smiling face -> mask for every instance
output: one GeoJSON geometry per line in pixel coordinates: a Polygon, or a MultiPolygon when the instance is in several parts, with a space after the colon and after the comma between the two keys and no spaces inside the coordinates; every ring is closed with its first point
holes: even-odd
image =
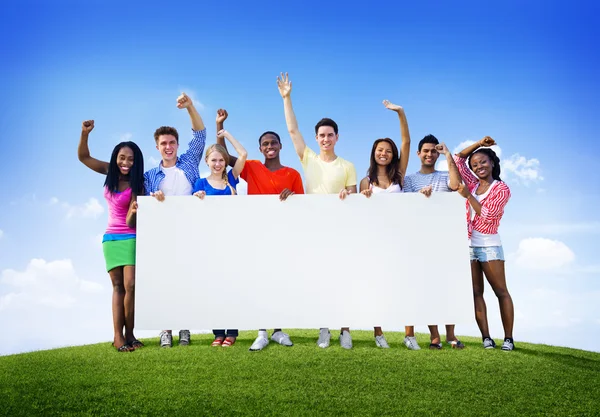
{"type": "Polygon", "coordinates": [[[225,169],[226,169],[227,163],[226,159],[224,158],[223,154],[218,151],[214,150],[208,154],[206,158],[206,162],[212,174],[219,175],[217,176],[222,176],[225,169]]]}
{"type": "Polygon", "coordinates": [[[392,162],[393,158],[393,150],[391,144],[385,141],[380,141],[376,146],[373,156],[376,164],[382,166],[387,166],[392,162]]]}
{"type": "Polygon", "coordinates": [[[271,134],[266,134],[261,138],[259,150],[265,157],[265,159],[274,159],[278,157],[282,146],[277,137],[271,134]]]}
{"type": "Polygon", "coordinates": [[[422,166],[429,167],[434,167],[436,162],[439,157],[439,152],[435,148],[436,144],[427,143],[423,143],[421,150],[417,152],[417,154],[421,161],[422,166]]]}
{"type": "Polygon", "coordinates": [[[134,153],[132,149],[124,145],[119,151],[117,155],[116,162],[120,172],[123,175],[128,175],[134,163],[134,153]]]}
{"type": "Polygon", "coordinates": [[[492,176],[493,163],[487,155],[483,153],[476,153],[471,156],[469,163],[471,169],[479,179],[486,179],[492,176]]]}
{"type": "Polygon", "coordinates": [[[334,128],[330,126],[320,126],[317,131],[316,140],[318,144],[321,151],[333,151],[334,147],[338,140],[339,135],[335,133],[334,128]]]}
{"type": "Polygon", "coordinates": [[[164,134],[159,136],[157,140],[157,146],[156,146],[160,153],[163,161],[163,166],[168,167],[174,166],[177,162],[177,158],[178,142],[176,137],[168,134],[164,134]]]}

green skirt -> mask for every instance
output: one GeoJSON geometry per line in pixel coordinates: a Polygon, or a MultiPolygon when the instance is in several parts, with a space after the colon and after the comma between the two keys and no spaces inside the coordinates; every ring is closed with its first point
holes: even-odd
{"type": "Polygon", "coordinates": [[[124,266],[135,265],[136,255],[136,238],[130,238],[132,239],[104,241],[103,244],[103,249],[107,272],[117,267],[124,266]]]}

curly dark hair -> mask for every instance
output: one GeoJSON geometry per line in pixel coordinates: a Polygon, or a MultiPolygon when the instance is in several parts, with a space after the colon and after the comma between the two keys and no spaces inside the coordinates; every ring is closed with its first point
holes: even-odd
{"type": "Polygon", "coordinates": [[[500,177],[501,170],[500,165],[500,160],[496,154],[492,149],[488,148],[480,148],[475,151],[469,155],[469,167],[472,171],[471,159],[474,154],[481,153],[488,157],[492,164],[492,176],[494,180],[502,181],[500,177]]]}

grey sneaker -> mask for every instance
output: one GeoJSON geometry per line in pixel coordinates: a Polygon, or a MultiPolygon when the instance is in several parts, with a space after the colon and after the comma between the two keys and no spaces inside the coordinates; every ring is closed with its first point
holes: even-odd
{"type": "Polygon", "coordinates": [[[288,334],[283,332],[284,331],[277,331],[271,336],[271,340],[280,344],[280,345],[287,346],[293,346],[293,343],[290,338],[288,334]]]}
{"type": "Polygon", "coordinates": [[[389,346],[386,340],[384,335],[379,335],[381,336],[375,336],[375,342],[378,347],[383,348],[389,348],[389,346]]]}
{"type": "Polygon", "coordinates": [[[349,332],[350,331],[344,330],[340,335],[340,344],[342,348],[347,349],[351,349],[353,345],[352,344],[352,338],[349,332]]]}
{"type": "Polygon", "coordinates": [[[259,351],[261,350],[269,344],[269,342],[268,338],[264,336],[259,334],[259,335],[255,340],[249,349],[251,351],[259,351]]]}
{"type": "Polygon", "coordinates": [[[180,330],[179,333],[179,345],[189,345],[190,343],[190,331],[188,330],[180,330]]]}
{"type": "Polygon", "coordinates": [[[512,339],[506,338],[503,343],[501,349],[501,350],[506,351],[511,351],[515,349],[514,343],[512,339]]]}
{"type": "Polygon", "coordinates": [[[160,336],[160,346],[164,348],[168,347],[168,348],[172,347],[172,334],[167,331],[161,331],[160,336]]]}
{"type": "Polygon", "coordinates": [[[492,349],[496,347],[494,340],[488,337],[486,337],[483,342],[483,347],[486,349],[492,349]]]}
{"type": "Polygon", "coordinates": [[[331,335],[328,328],[321,328],[320,331],[319,337],[317,343],[317,345],[321,348],[325,348],[329,347],[330,343],[331,335]]]}
{"type": "Polygon", "coordinates": [[[404,340],[404,344],[406,345],[408,349],[413,350],[420,350],[420,346],[418,344],[416,340],[416,337],[412,336],[406,336],[404,340]]]}

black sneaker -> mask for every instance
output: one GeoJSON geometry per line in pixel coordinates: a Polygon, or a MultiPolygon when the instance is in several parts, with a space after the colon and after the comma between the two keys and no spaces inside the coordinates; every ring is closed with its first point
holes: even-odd
{"type": "Polygon", "coordinates": [[[485,349],[492,349],[496,347],[494,340],[488,337],[486,337],[483,341],[483,345],[485,349]]]}
{"type": "Polygon", "coordinates": [[[515,349],[514,342],[512,339],[508,338],[506,338],[503,343],[502,347],[500,348],[504,351],[511,351],[515,349]]]}

